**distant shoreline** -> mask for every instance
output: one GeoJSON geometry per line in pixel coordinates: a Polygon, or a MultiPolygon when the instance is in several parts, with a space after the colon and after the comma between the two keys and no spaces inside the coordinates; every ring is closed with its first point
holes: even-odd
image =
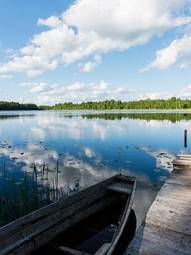
{"type": "MultiPolygon", "coordinates": [[[[139,113],[191,113],[191,109],[99,109],[101,110],[95,109],[65,109],[61,110],[55,109],[45,110],[48,111],[56,112],[54,111],[72,112],[95,112],[95,113],[99,112],[106,113],[139,113]]],[[[42,110],[41,110],[39,111],[44,111],[42,110]]]]}
{"type": "Polygon", "coordinates": [[[70,111],[68,110],[80,111],[78,110],[85,111],[89,110],[94,111],[112,111],[147,112],[168,112],[166,113],[173,112],[191,112],[191,100],[185,99],[179,99],[174,97],[169,99],[161,99],[153,100],[149,99],[134,101],[121,101],[109,100],[93,102],[87,102],[75,103],[69,102],[61,103],[50,106],[46,105],[40,106],[31,103],[27,104],[23,104],[15,102],[8,102],[0,101],[0,111],[4,111],[25,110],[27,111],[32,110],[63,110],[70,111]]]}
{"type": "Polygon", "coordinates": [[[133,114],[135,113],[144,114],[148,113],[153,114],[157,113],[166,114],[191,114],[191,109],[108,109],[104,110],[88,109],[65,109],[61,110],[53,109],[48,110],[40,109],[34,109],[36,110],[28,109],[17,109],[1,110],[0,108],[0,112],[2,113],[9,112],[18,112],[22,111],[31,112],[42,112],[46,111],[51,112],[56,112],[75,113],[85,113],[83,114],[92,113],[96,113],[100,114],[109,113],[113,114],[118,113],[125,114],[133,114]]]}

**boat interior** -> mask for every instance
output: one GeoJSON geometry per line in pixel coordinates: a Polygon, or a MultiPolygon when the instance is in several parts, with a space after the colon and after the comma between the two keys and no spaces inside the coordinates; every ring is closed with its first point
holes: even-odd
{"type": "MultiPolygon", "coordinates": [[[[127,183],[127,181],[119,178],[116,182],[111,182],[99,189],[98,195],[92,194],[91,198],[89,198],[92,202],[87,204],[87,209],[85,206],[83,209],[85,213],[81,220],[65,231],[57,236],[47,244],[36,251],[32,255],[51,254],[51,255],[58,254],[83,255],[94,254],[106,254],[107,249],[108,250],[119,231],[125,213],[128,207],[133,187],[132,183],[127,183]],[[94,208],[92,211],[92,205],[94,208]],[[87,218],[86,215],[90,215],[87,218]]],[[[123,232],[125,242],[120,242],[117,249],[119,254],[120,250],[125,249],[133,237],[136,226],[136,218],[132,209],[130,210],[128,220],[123,232]]]]}

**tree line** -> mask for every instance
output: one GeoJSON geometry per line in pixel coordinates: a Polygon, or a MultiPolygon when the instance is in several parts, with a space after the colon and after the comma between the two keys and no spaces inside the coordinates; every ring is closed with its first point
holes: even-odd
{"type": "Polygon", "coordinates": [[[40,108],[37,105],[33,104],[22,104],[15,102],[10,102],[0,101],[0,109],[1,111],[5,110],[9,110],[7,111],[12,110],[37,110],[40,108]]]}
{"type": "Polygon", "coordinates": [[[191,109],[191,100],[185,99],[185,100],[174,97],[173,97],[169,99],[161,99],[153,100],[149,99],[134,101],[125,101],[127,102],[121,101],[111,100],[92,102],[73,103],[71,102],[55,104],[54,106],[45,106],[41,107],[41,109],[62,110],[102,110],[123,109],[191,109]]]}
{"type": "Polygon", "coordinates": [[[191,100],[187,99],[183,100],[175,97],[173,97],[169,99],[161,99],[153,100],[149,99],[134,101],[123,101],[109,100],[93,102],[88,102],[76,103],[68,102],[56,104],[52,106],[38,106],[35,104],[22,104],[15,102],[8,102],[0,101],[0,110],[101,110],[124,109],[191,109],[191,100]]]}

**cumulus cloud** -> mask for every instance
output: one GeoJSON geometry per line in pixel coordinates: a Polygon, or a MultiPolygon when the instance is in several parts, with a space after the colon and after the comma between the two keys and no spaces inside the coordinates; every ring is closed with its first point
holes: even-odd
{"type": "Polygon", "coordinates": [[[189,85],[185,87],[180,91],[180,96],[184,98],[189,98],[190,100],[191,96],[191,85],[189,85]]]}
{"type": "Polygon", "coordinates": [[[46,19],[41,19],[41,17],[38,21],[38,25],[42,25],[47,26],[51,28],[56,28],[62,25],[62,19],[61,21],[60,17],[52,16],[46,19]]]}
{"type": "MultiPolygon", "coordinates": [[[[76,82],[68,85],[61,85],[57,83],[39,82],[23,82],[18,85],[24,87],[32,94],[35,95],[37,104],[53,104],[67,102],[71,102],[78,103],[86,101],[94,101],[113,100],[111,99],[126,101],[152,99],[150,100],[163,99],[168,99],[174,97],[185,99],[186,98],[191,98],[191,86],[190,84],[186,86],[181,89],[173,91],[150,91],[141,93],[131,88],[126,85],[114,85],[106,81],[101,81],[98,83],[93,82],[87,83],[76,82]]],[[[22,102],[26,101],[22,99],[22,102]]]]}
{"type": "Polygon", "coordinates": [[[101,57],[98,55],[96,55],[93,59],[93,60],[88,62],[84,64],[80,64],[79,66],[81,71],[84,72],[91,72],[95,67],[101,63],[101,57]]]}
{"type": "Polygon", "coordinates": [[[0,79],[8,79],[12,78],[12,75],[8,74],[0,74],[0,79]]]}
{"type": "Polygon", "coordinates": [[[144,100],[145,99],[154,99],[152,100],[159,99],[168,99],[174,97],[184,99],[190,99],[191,97],[191,85],[188,85],[179,90],[171,92],[166,91],[154,92],[149,92],[142,94],[139,95],[139,98],[144,100]]]}
{"type": "Polygon", "coordinates": [[[175,96],[175,95],[171,93],[166,91],[167,92],[150,92],[140,95],[140,99],[153,99],[151,100],[160,99],[167,99],[172,97],[175,96]]]}
{"type": "Polygon", "coordinates": [[[37,169],[37,180],[39,184],[48,185],[52,186],[58,176],[55,170],[58,161],[59,163],[59,169],[58,188],[63,188],[67,193],[74,188],[76,181],[78,181],[80,188],[91,185],[96,182],[110,177],[117,172],[113,170],[106,166],[101,166],[97,161],[93,164],[88,163],[67,153],[61,157],[55,150],[46,149],[41,145],[28,144],[25,148],[24,151],[20,148],[0,148],[0,154],[7,157],[10,159],[9,164],[10,169],[17,169],[19,165],[19,171],[23,171],[33,173],[33,165],[35,162],[37,169]],[[49,167],[48,177],[44,178],[45,177],[42,172],[42,165],[45,165],[49,167]]]}
{"type": "MultiPolygon", "coordinates": [[[[46,71],[54,70],[60,65],[73,63],[85,59],[85,58],[104,54],[112,50],[126,50],[133,46],[143,44],[149,41],[155,35],[160,36],[167,30],[188,24],[191,20],[189,16],[184,15],[182,10],[190,3],[190,0],[127,0],[78,0],[73,3],[61,16],[53,16],[43,19],[38,19],[38,25],[46,26],[46,30],[38,34],[33,35],[32,39],[22,48],[18,50],[17,54],[12,56],[8,62],[0,64],[0,75],[5,75],[20,72],[25,73],[29,76],[39,75],[46,71]]],[[[94,64],[90,63],[86,63],[83,69],[85,71],[89,71],[95,67],[95,61],[94,64]]]]}
{"type": "Polygon", "coordinates": [[[156,159],[156,168],[160,169],[164,169],[170,172],[174,171],[173,170],[173,160],[175,159],[175,155],[165,150],[161,150],[156,151],[150,147],[144,146],[139,146],[138,148],[146,153],[150,155],[156,159]]]}
{"type": "Polygon", "coordinates": [[[131,96],[135,91],[125,86],[115,86],[105,81],[101,81],[98,83],[84,83],[76,82],[73,84],[62,86],[56,83],[55,84],[51,84],[44,82],[29,82],[21,83],[21,86],[25,85],[30,86],[30,92],[37,94],[38,99],[39,103],[49,104],[53,104],[61,102],[68,102],[95,101],[115,99],[116,100],[127,100],[129,96],[131,96]]]}
{"type": "Polygon", "coordinates": [[[48,84],[44,82],[39,82],[41,83],[37,83],[33,84],[32,88],[31,88],[30,92],[35,93],[40,93],[42,94],[47,93],[51,93],[52,95],[52,91],[54,93],[58,92],[56,91],[60,89],[59,88],[58,84],[48,84]]]}
{"type": "Polygon", "coordinates": [[[94,150],[89,147],[85,147],[84,149],[83,147],[83,151],[86,157],[91,158],[95,157],[96,156],[96,152],[95,154],[94,150]]]}
{"type": "Polygon", "coordinates": [[[155,60],[145,68],[141,71],[146,71],[151,68],[166,69],[176,64],[178,64],[180,68],[186,68],[190,66],[191,64],[191,33],[185,35],[181,38],[175,40],[171,42],[171,44],[167,47],[161,50],[157,51],[155,60]]]}

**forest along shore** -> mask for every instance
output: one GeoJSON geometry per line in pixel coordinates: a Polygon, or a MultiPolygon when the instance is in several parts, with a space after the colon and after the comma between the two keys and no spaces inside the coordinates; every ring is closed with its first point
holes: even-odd
{"type": "Polygon", "coordinates": [[[174,97],[173,97],[169,99],[160,99],[154,100],[148,99],[133,101],[110,100],[90,102],[84,102],[78,103],[68,102],[60,103],[50,106],[51,105],[38,106],[35,104],[23,104],[16,102],[12,102],[0,101],[0,110],[102,110],[125,109],[158,109],[162,110],[163,109],[191,109],[191,100],[185,99],[185,100],[174,97]]]}

